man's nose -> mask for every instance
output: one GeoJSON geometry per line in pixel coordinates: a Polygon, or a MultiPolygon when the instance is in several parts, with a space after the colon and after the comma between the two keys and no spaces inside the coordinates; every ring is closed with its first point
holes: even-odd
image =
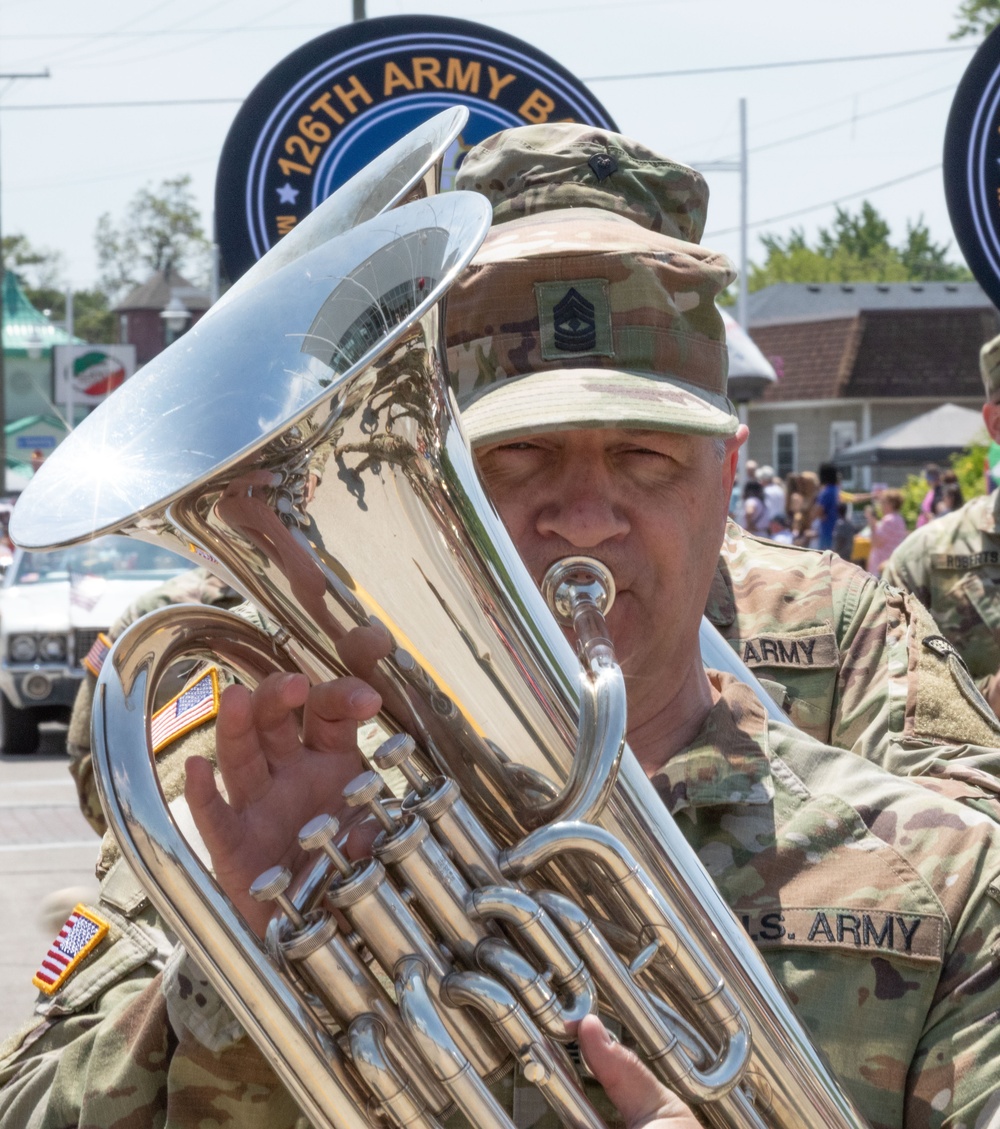
{"type": "Polygon", "coordinates": [[[537,521],[538,532],[544,536],[558,536],[578,549],[593,548],[607,541],[624,537],[629,531],[630,526],[606,469],[594,465],[594,460],[588,463],[579,462],[566,468],[549,502],[540,509],[537,521]]]}

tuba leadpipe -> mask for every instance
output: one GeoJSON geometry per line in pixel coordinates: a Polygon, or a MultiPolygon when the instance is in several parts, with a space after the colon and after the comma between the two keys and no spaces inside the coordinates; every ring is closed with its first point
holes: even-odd
{"type": "Polygon", "coordinates": [[[482,198],[456,193],[409,204],[320,245],[243,292],[132,379],[63,443],[23,496],[14,517],[15,538],[30,547],[56,546],[114,530],[165,545],[211,567],[253,601],[274,626],[270,634],[211,609],[163,609],[124,633],[104,666],[95,703],[95,764],[109,823],[156,906],[268,1058],[304,1113],[318,1127],[354,1129],[373,1124],[432,1126],[456,1107],[475,1125],[510,1126],[488,1085],[516,1062],[569,1126],[601,1124],[577,1085],[562,1045],[577,1018],[597,1005],[622,1017],[651,1067],[717,1126],[864,1125],[626,746],[623,683],[603,630],[599,570],[574,561],[561,605],[583,632],[578,657],[532,582],[479,482],[442,369],[440,299],[482,240],[491,216],[482,198]],[[300,874],[267,873],[254,890],[279,906],[262,946],[226,898],[164,805],[149,744],[149,712],[157,680],[171,663],[190,654],[221,659],[249,687],[274,670],[302,670],[313,682],[346,674],[361,676],[380,692],[389,740],[375,764],[404,773],[410,788],[402,805],[384,799],[378,779],[357,780],[348,799],[383,822],[384,836],[374,858],[354,863],[341,852],[342,829],[323,819],[302,829],[314,861],[300,874]],[[339,931],[330,906],[351,924],[339,931]]]}

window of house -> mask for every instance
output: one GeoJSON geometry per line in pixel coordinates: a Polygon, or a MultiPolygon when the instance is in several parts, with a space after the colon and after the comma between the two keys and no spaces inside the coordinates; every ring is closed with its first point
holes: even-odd
{"type": "Polygon", "coordinates": [[[798,454],[797,447],[797,423],[775,425],[773,435],[773,465],[778,476],[784,480],[790,473],[797,471],[798,454]]]}
{"type": "Polygon", "coordinates": [[[119,327],[119,341],[122,343],[128,343],[128,314],[125,313],[120,314],[119,327]]]}
{"type": "MultiPolygon", "coordinates": [[[[830,454],[831,458],[857,442],[857,421],[832,421],[830,428],[830,454]]],[[[852,489],[855,485],[856,467],[842,467],[841,472],[841,484],[852,489]]]]}

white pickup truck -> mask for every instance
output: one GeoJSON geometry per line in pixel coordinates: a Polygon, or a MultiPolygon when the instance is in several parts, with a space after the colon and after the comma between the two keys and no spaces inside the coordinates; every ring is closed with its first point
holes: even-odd
{"type": "Polygon", "coordinates": [[[107,536],[66,550],[44,553],[17,549],[0,589],[0,748],[7,754],[27,754],[38,749],[40,720],[67,720],[84,671],[82,661],[98,638],[141,593],[192,567],[190,563],[164,549],[123,537],[107,536]]]}

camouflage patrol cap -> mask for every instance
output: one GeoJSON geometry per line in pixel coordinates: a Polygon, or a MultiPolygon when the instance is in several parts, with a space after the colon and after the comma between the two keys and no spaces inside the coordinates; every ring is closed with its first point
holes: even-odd
{"type": "Polygon", "coordinates": [[[648,231],[622,216],[591,208],[573,208],[522,217],[492,228],[474,260],[447,295],[448,364],[467,435],[474,444],[552,430],[612,427],[662,430],[721,436],[733,434],[739,425],[734,407],[725,395],[728,363],[724,326],[714,300],[735,276],[728,258],[698,245],[648,231]]]}
{"type": "Polygon", "coordinates": [[[985,343],[980,352],[980,369],[985,391],[986,399],[993,402],[1000,394],[1000,335],[985,343]]]}
{"type": "Polygon", "coordinates": [[[699,242],[704,229],[709,192],[704,178],[693,169],[659,155],[634,140],[603,129],[573,123],[555,122],[503,130],[469,150],[457,174],[455,188],[475,191],[486,196],[494,207],[494,223],[554,209],[576,207],[602,208],[616,212],[650,230],[690,242],[699,242]]]}

